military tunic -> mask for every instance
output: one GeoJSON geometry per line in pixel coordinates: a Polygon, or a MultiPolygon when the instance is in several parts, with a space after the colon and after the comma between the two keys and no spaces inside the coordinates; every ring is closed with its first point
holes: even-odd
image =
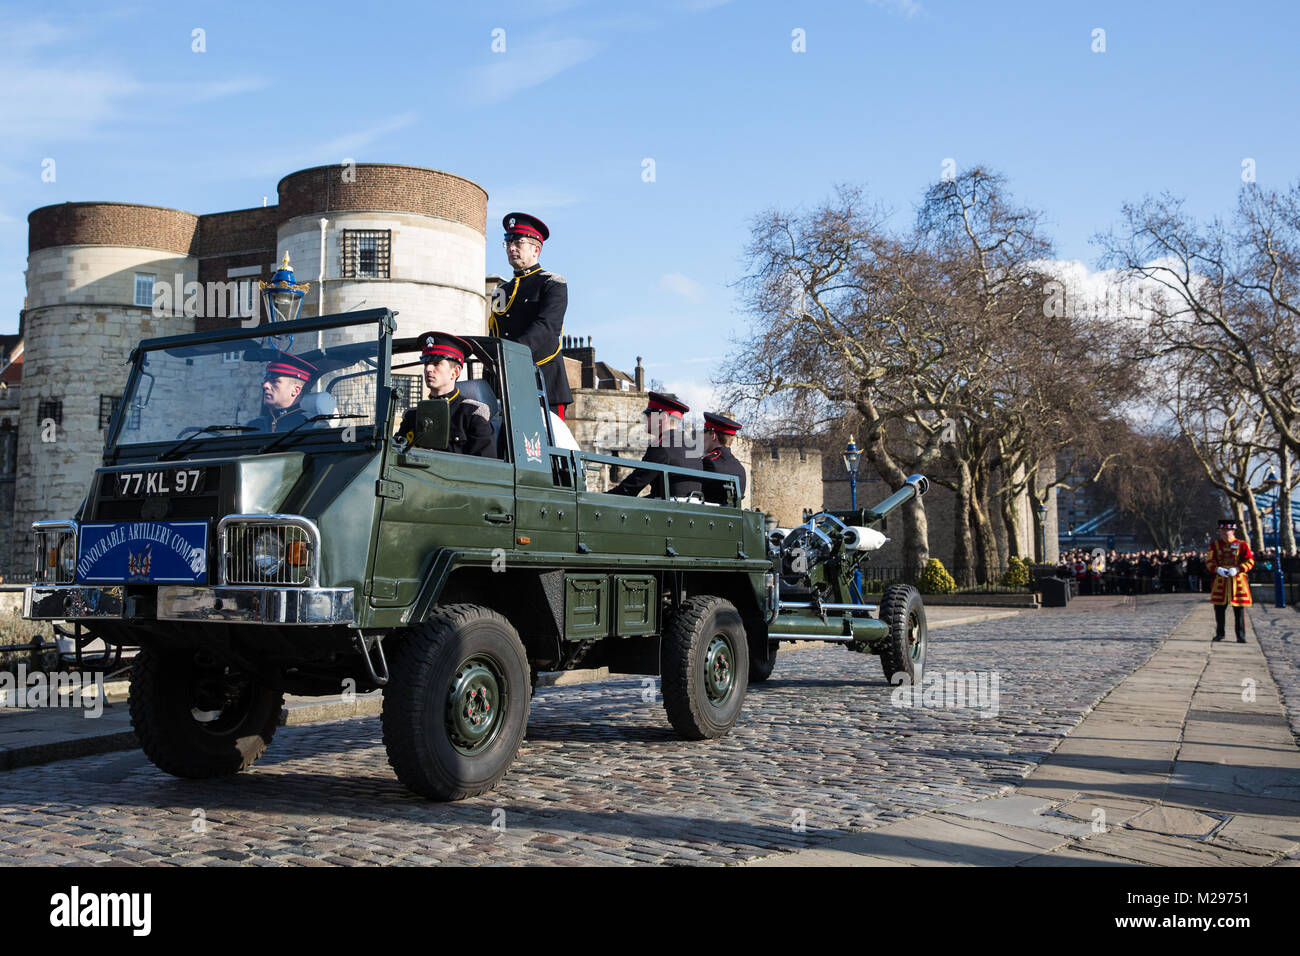
{"type": "Polygon", "coordinates": [[[1230,605],[1240,607],[1251,606],[1253,602],[1247,572],[1254,567],[1254,558],[1248,543],[1243,540],[1224,541],[1218,539],[1210,545],[1205,562],[1208,573],[1212,575],[1211,602],[1218,605],[1230,605]],[[1225,577],[1217,574],[1219,567],[1228,568],[1235,567],[1239,571],[1235,576],[1225,577]]]}
{"type": "Polygon", "coordinates": [[[573,400],[560,351],[560,341],[568,299],[567,284],[564,277],[536,266],[507,280],[493,298],[490,333],[506,340],[523,344],[531,349],[535,363],[541,368],[550,406],[571,404],[573,400]]]}
{"type": "MultiPolygon", "coordinates": [[[[746,488],[746,473],[744,467],[735,457],[728,446],[720,446],[702,456],[702,470],[716,473],[736,476],[739,481],[740,500],[743,500],[746,488]]],[[[706,482],[704,486],[704,496],[706,501],[726,504],[726,492],[724,487],[706,482]]]]}
{"type": "MultiPolygon", "coordinates": [[[[451,403],[448,451],[483,457],[497,457],[496,443],[489,407],[484,403],[463,397],[458,389],[446,398],[451,403]]],[[[404,414],[396,437],[409,443],[414,442],[415,417],[416,409],[412,408],[404,414]]]]}
{"type": "Polygon", "coordinates": [[[273,409],[263,406],[263,414],[247,423],[249,427],[262,431],[268,431],[274,433],[285,433],[307,421],[308,417],[306,412],[296,404],[278,413],[273,409]]]}
{"type": "MultiPolygon", "coordinates": [[[[636,497],[646,485],[652,488],[648,497],[662,498],[661,472],[645,469],[635,469],[616,486],[610,489],[609,493],[636,497]]],[[[681,444],[661,446],[653,445],[647,448],[642,460],[646,462],[690,468],[699,468],[699,460],[688,459],[681,444]]],[[[670,474],[669,479],[672,497],[684,497],[702,488],[700,482],[670,474]]]]}

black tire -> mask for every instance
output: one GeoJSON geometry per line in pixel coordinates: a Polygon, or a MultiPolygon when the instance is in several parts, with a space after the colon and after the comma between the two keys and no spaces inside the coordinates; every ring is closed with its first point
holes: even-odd
{"type": "Polygon", "coordinates": [[[779,643],[778,641],[767,641],[767,661],[763,661],[751,652],[749,664],[749,684],[764,683],[771,675],[774,669],[779,643]]]}
{"type": "Polygon", "coordinates": [[[925,611],[921,595],[914,587],[907,585],[894,585],[887,590],[880,606],[879,619],[889,625],[889,634],[880,647],[880,659],[885,676],[891,685],[902,682],[895,676],[904,673],[910,686],[916,686],[922,680],[928,645],[925,611]]]}
{"type": "Polygon", "coordinates": [[[246,675],[228,674],[224,668],[199,666],[190,652],[163,653],[143,647],[134,659],[130,683],[129,708],[133,729],[147,758],[161,770],[178,777],[201,779],[233,774],[250,767],[268,747],[278,725],[283,704],[282,691],[266,686],[246,675]]]}
{"type": "Polygon", "coordinates": [[[670,722],[679,735],[687,739],[721,738],[738,720],[749,678],[749,656],[745,630],[740,615],[730,602],[714,596],[695,596],[684,602],[663,636],[661,652],[662,691],[665,709],[670,722]]]}
{"type": "Polygon", "coordinates": [[[514,627],[500,613],[474,605],[459,604],[437,608],[430,618],[396,642],[391,655],[390,680],[385,689],[382,716],[383,737],[389,760],[399,780],[414,793],[436,800],[449,801],[475,796],[496,787],[514,760],[526,730],[531,690],[529,659],[514,627]]]}

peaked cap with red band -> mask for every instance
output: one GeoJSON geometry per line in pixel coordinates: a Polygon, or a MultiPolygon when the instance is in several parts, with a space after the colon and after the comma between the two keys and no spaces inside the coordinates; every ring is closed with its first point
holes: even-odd
{"type": "Polygon", "coordinates": [[[458,337],[447,333],[436,331],[429,331],[420,336],[422,343],[421,360],[426,363],[434,362],[444,359],[452,360],[461,365],[465,365],[466,355],[470,350],[469,343],[458,337]]]}
{"type": "Polygon", "coordinates": [[[505,238],[508,242],[512,237],[521,236],[535,240],[540,244],[549,238],[549,230],[543,222],[534,216],[520,212],[513,212],[506,215],[502,221],[505,232],[505,238]]]}
{"type": "Polygon", "coordinates": [[[280,353],[276,358],[268,363],[266,369],[264,377],[268,379],[282,376],[294,378],[303,382],[309,382],[317,373],[317,368],[298,356],[285,353],[280,353]]]}
{"type": "Polygon", "coordinates": [[[649,414],[655,412],[662,412],[680,417],[690,409],[687,405],[668,396],[653,391],[648,393],[648,403],[642,414],[649,414]]]}
{"type": "Polygon", "coordinates": [[[704,430],[729,435],[735,435],[742,429],[742,425],[727,417],[713,412],[704,412],[704,430]]]}
{"type": "Polygon", "coordinates": [[[1236,520],[1232,519],[1223,519],[1218,522],[1219,529],[1238,530],[1238,524],[1236,520]]]}

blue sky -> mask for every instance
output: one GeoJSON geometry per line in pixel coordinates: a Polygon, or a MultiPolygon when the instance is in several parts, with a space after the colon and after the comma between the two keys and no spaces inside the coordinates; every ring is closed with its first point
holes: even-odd
{"type": "Polygon", "coordinates": [[[496,224],[510,208],[536,212],[552,227],[542,263],[570,279],[567,333],[593,336],[599,358],[629,370],[642,354],[649,373],[698,403],[744,321],[736,287],[751,219],[767,208],[807,208],[844,183],[863,185],[904,223],[948,157],[961,169],[981,162],[1004,172],[1017,199],[1041,210],[1060,257],[1096,264],[1092,235],[1109,227],[1123,202],[1165,189],[1186,197],[1197,214],[1228,213],[1240,185],[1242,159],[1253,158],[1260,184],[1282,187],[1300,177],[1300,72],[1294,68],[1298,16],[1288,3],[973,3],[906,0],[782,3],[757,0],[670,0],[663,2],[512,1],[493,3],[145,3],[129,5],[0,4],[0,331],[14,331],[22,301],[29,211],[62,201],[113,200],[173,206],[200,213],[260,205],[283,175],[307,166],[344,161],[409,163],[443,169],[474,179],[490,193],[488,265],[506,272],[496,224]],[[41,181],[46,158],[55,160],[55,182],[41,181]],[[203,29],[206,52],[192,51],[195,28],[203,29]],[[1105,53],[1092,52],[1097,28],[1105,30],[1105,53]],[[492,52],[496,29],[505,30],[505,52],[492,52]],[[794,30],[803,30],[806,52],[794,52],[794,30]],[[642,179],[645,159],[654,160],[654,182],[642,179]]]}

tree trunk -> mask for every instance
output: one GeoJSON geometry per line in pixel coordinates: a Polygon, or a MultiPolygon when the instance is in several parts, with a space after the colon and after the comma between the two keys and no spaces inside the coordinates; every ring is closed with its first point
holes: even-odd
{"type": "Polygon", "coordinates": [[[1296,545],[1291,513],[1291,492],[1293,481],[1293,473],[1287,447],[1283,446],[1280,450],[1281,468],[1279,477],[1281,482],[1279,493],[1278,508],[1280,536],[1280,546],[1283,554],[1290,554],[1295,551],[1296,545]]]}

